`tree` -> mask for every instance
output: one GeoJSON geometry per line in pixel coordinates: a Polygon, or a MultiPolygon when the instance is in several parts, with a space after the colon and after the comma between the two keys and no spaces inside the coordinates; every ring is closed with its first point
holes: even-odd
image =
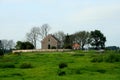
{"type": "Polygon", "coordinates": [[[1,41],[2,45],[2,49],[5,50],[9,49],[8,48],[8,40],[4,39],[2,40],[1,41]]]}
{"type": "Polygon", "coordinates": [[[120,48],[117,46],[110,46],[106,47],[106,50],[120,50],[120,48]]]}
{"type": "Polygon", "coordinates": [[[50,31],[50,26],[47,24],[43,24],[40,28],[40,33],[39,33],[42,39],[47,36],[49,31],[50,31]]]}
{"type": "Polygon", "coordinates": [[[25,48],[26,49],[34,49],[34,45],[27,41],[28,42],[24,42],[25,48]]]}
{"type": "Polygon", "coordinates": [[[104,49],[105,47],[106,38],[103,33],[100,32],[102,31],[96,30],[95,31],[91,31],[91,44],[94,48],[95,46],[95,49],[104,49]]]}
{"type": "Polygon", "coordinates": [[[16,45],[16,49],[34,49],[34,45],[27,41],[28,42],[17,41],[16,45]]]}
{"type": "Polygon", "coordinates": [[[2,40],[1,41],[1,48],[4,50],[10,50],[14,48],[15,44],[13,40],[8,40],[4,39],[2,40]]]}
{"type": "Polygon", "coordinates": [[[67,49],[72,49],[72,45],[71,41],[72,43],[71,35],[66,34],[68,35],[65,36],[64,43],[64,48],[67,49]]]}
{"type": "Polygon", "coordinates": [[[3,54],[11,51],[14,47],[14,45],[15,45],[13,40],[9,40],[3,39],[4,40],[0,40],[0,53],[3,54]]]}
{"type": "Polygon", "coordinates": [[[1,48],[0,51],[0,56],[4,56],[4,52],[1,48]]]}
{"type": "Polygon", "coordinates": [[[2,41],[0,39],[0,56],[4,56],[3,50],[2,47],[2,41]]]}
{"type": "Polygon", "coordinates": [[[33,27],[30,32],[26,34],[26,37],[27,41],[31,42],[34,46],[36,50],[37,41],[41,42],[40,41],[40,39],[42,39],[47,36],[50,29],[50,28],[48,24],[45,24],[40,27],[33,27]]]}
{"type": "Polygon", "coordinates": [[[17,41],[16,44],[15,48],[18,49],[23,49],[24,46],[23,46],[21,41],[17,41]]]}
{"type": "Polygon", "coordinates": [[[15,45],[14,41],[13,40],[9,40],[8,43],[8,49],[11,49],[9,50],[14,49],[15,45]]]}
{"type": "Polygon", "coordinates": [[[73,34],[73,43],[79,43],[81,47],[81,49],[84,49],[84,46],[87,44],[89,44],[90,33],[86,31],[80,31],[73,34]]]}
{"type": "Polygon", "coordinates": [[[63,31],[59,31],[53,34],[60,42],[60,47],[63,48],[65,37],[65,35],[63,31]]]}
{"type": "Polygon", "coordinates": [[[39,40],[40,28],[38,27],[33,27],[30,32],[26,34],[27,40],[27,41],[31,42],[34,46],[36,49],[36,45],[38,38],[39,40]]]}
{"type": "Polygon", "coordinates": [[[2,47],[2,41],[0,39],[0,50],[2,47]]]}

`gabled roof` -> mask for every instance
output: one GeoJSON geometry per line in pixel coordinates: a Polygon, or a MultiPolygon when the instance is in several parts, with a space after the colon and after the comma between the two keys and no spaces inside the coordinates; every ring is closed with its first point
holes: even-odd
{"type": "Polygon", "coordinates": [[[50,36],[56,40],[56,41],[60,42],[54,35],[50,34],[44,38],[41,42],[45,40],[46,38],[50,36]]]}
{"type": "Polygon", "coordinates": [[[59,42],[61,41],[53,35],[50,35],[59,42]]]}

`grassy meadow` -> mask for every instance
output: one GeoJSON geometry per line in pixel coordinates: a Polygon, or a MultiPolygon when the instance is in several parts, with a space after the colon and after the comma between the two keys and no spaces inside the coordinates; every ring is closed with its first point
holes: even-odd
{"type": "Polygon", "coordinates": [[[106,51],[103,53],[99,53],[95,51],[72,51],[70,52],[47,52],[21,53],[21,55],[13,54],[7,54],[2,57],[0,57],[0,80],[120,80],[120,54],[119,52],[111,51],[106,51]]]}

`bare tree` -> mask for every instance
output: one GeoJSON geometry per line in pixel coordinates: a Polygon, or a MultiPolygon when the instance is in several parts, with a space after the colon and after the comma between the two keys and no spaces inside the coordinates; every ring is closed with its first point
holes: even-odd
{"type": "Polygon", "coordinates": [[[15,44],[13,40],[9,40],[8,43],[8,47],[9,49],[13,49],[15,46],[15,44]]]}
{"type": "Polygon", "coordinates": [[[40,27],[33,27],[30,32],[26,34],[26,37],[27,41],[31,42],[34,46],[36,50],[37,41],[41,42],[40,41],[40,40],[47,36],[50,29],[50,28],[48,24],[45,24],[40,27]]]}
{"type": "Polygon", "coordinates": [[[51,29],[49,25],[47,24],[43,24],[40,28],[40,33],[39,33],[42,39],[48,35],[48,33],[50,30],[51,29]]]}
{"type": "Polygon", "coordinates": [[[63,31],[59,31],[53,34],[61,43],[60,47],[61,45],[61,49],[62,48],[64,44],[65,36],[66,36],[63,31]]]}
{"type": "Polygon", "coordinates": [[[81,45],[81,49],[84,49],[84,46],[87,44],[89,44],[90,33],[86,31],[78,31],[80,32],[76,32],[74,35],[74,39],[73,42],[75,43],[79,43],[81,45]]]}
{"type": "Polygon", "coordinates": [[[8,49],[8,40],[4,39],[2,41],[1,39],[2,46],[3,51],[4,50],[8,49]]]}
{"type": "Polygon", "coordinates": [[[14,41],[12,40],[8,40],[5,39],[1,40],[1,43],[2,49],[7,50],[13,49],[15,45],[14,41]]]}
{"type": "Polygon", "coordinates": [[[2,41],[0,39],[0,49],[2,49],[2,41]]]}
{"type": "Polygon", "coordinates": [[[27,40],[27,41],[31,42],[34,46],[36,49],[36,45],[38,38],[39,40],[40,28],[38,27],[33,27],[30,32],[26,34],[27,40]]]}

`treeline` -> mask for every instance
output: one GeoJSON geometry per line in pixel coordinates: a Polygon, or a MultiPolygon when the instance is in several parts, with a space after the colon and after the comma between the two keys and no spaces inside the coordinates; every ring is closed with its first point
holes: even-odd
{"type": "MultiPolygon", "coordinates": [[[[76,43],[78,43],[80,45],[80,49],[84,49],[84,48],[87,44],[88,48],[90,46],[95,49],[104,49],[105,47],[106,38],[103,33],[99,30],[94,30],[96,31],[90,31],[92,32],[86,31],[79,31],[72,34],[66,34],[62,31],[57,31],[59,32],[52,33],[61,43],[60,48],[69,48],[71,49],[73,44],[76,43]]],[[[34,45],[34,47],[35,49],[37,44],[36,43],[41,41],[43,39],[48,35],[51,28],[48,24],[44,24],[44,25],[36,27],[33,27],[26,35],[26,40],[34,45]]]]}
{"type": "MultiPolygon", "coordinates": [[[[95,30],[93,31],[79,31],[72,34],[66,34],[62,31],[58,31],[54,33],[51,33],[61,42],[60,47],[61,48],[63,48],[72,49],[72,45],[75,43],[79,44],[80,45],[80,49],[85,49],[87,45],[87,48],[98,49],[104,49],[105,47],[106,38],[104,34],[99,30],[95,30]]],[[[0,41],[0,45],[1,49],[7,50],[10,49],[10,50],[13,49],[36,49],[36,46],[38,42],[41,43],[41,40],[45,38],[48,35],[51,28],[48,24],[44,24],[41,26],[36,26],[32,27],[30,31],[25,34],[26,38],[25,41],[17,41],[16,44],[12,41],[14,40],[2,40],[0,41]]]]}
{"type": "Polygon", "coordinates": [[[15,48],[19,50],[20,49],[34,49],[35,48],[33,44],[27,41],[26,42],[18,41],[17,42],[15,48]]]}
{"type": "Polygon", "coordinates": [[[75,43],[81,44],[80,45],[80,49],[83,49],[81,50],[85,49],[85,46],[87,46],[87,48],[92,47],[94,49],[104,49],[105,47],[106,38],[102,32],[98,30],[94,30],[96,31],[87,32],[89,31],[80,31],[73,33],[75,34],[68,35],[68,33],[65,37],[64,44],[64,48],[72,48],[72,44],[75,43]]]}
{"type": "MultiPolygon", "coordinates": [[[[79,31],[72,34],[66,34],[62,31],[57,31],[59,32],[52,33],[61,43],[60,48],[67,48],[71,49],[73,44],[76,43],[80,45],[80,49],[84,49],[85,47],[86,46],[91,47],[95,49],[104,49],[105,47],[106,38],[102,32],[98,30],[95,30],[90,32],[88,31],[79,31]]],[[[13,44],[13,41],[9,42],[10,41],[5,40],[1,42],[2,48],[6,50],[9,49],[13,49],[13,45],[14,47],[14,49],[36,49],[36,46],[38,42],[41,43],[41,40],[45,38],[48,35],[51,28],[48,24],[43,24],[42,26],[38,26],[32,27],[30,31],[26,33],[26,40],[24,41],[17,41],[15,46],[15,44],[13,44]],[[9,44],[11,45],[8,45],[9,44]]]]}
{"type": "MultiPolygon", "coordinates": [[[[61,43],[60,48],[69,48],[71,49],[73,44],[76,43],[78,43],[80,45],[80,49],[85,49],[83,48],[87,45],[89,47],[91,46],[92,48],[97,49],[104,49],[105,47],[106,38],[103,33],[99,30],[95,30],[90,32],[88,31],[79,31],[72,34],[66,34],[62,31],[57,31],[59,32],[52,33],[61,43]]],[[[26,40],[34,45],[34,47],[35,49],[37,44],[36,43],[41,41],[43,39],[48,35],[51,28],[48,24],[44,24],[41,26],[36,27],[36,26],[31,29],[30,32],[26,33],[26,40]]]]}
{"type": "Polygon", "coordinates": [[[3,39],[4,40],[0,40],[0,56],[3,55],[5,54],[3,53],[11,52],[15,45],[15,44],[13,40],[9,40],[3,39]]]}

